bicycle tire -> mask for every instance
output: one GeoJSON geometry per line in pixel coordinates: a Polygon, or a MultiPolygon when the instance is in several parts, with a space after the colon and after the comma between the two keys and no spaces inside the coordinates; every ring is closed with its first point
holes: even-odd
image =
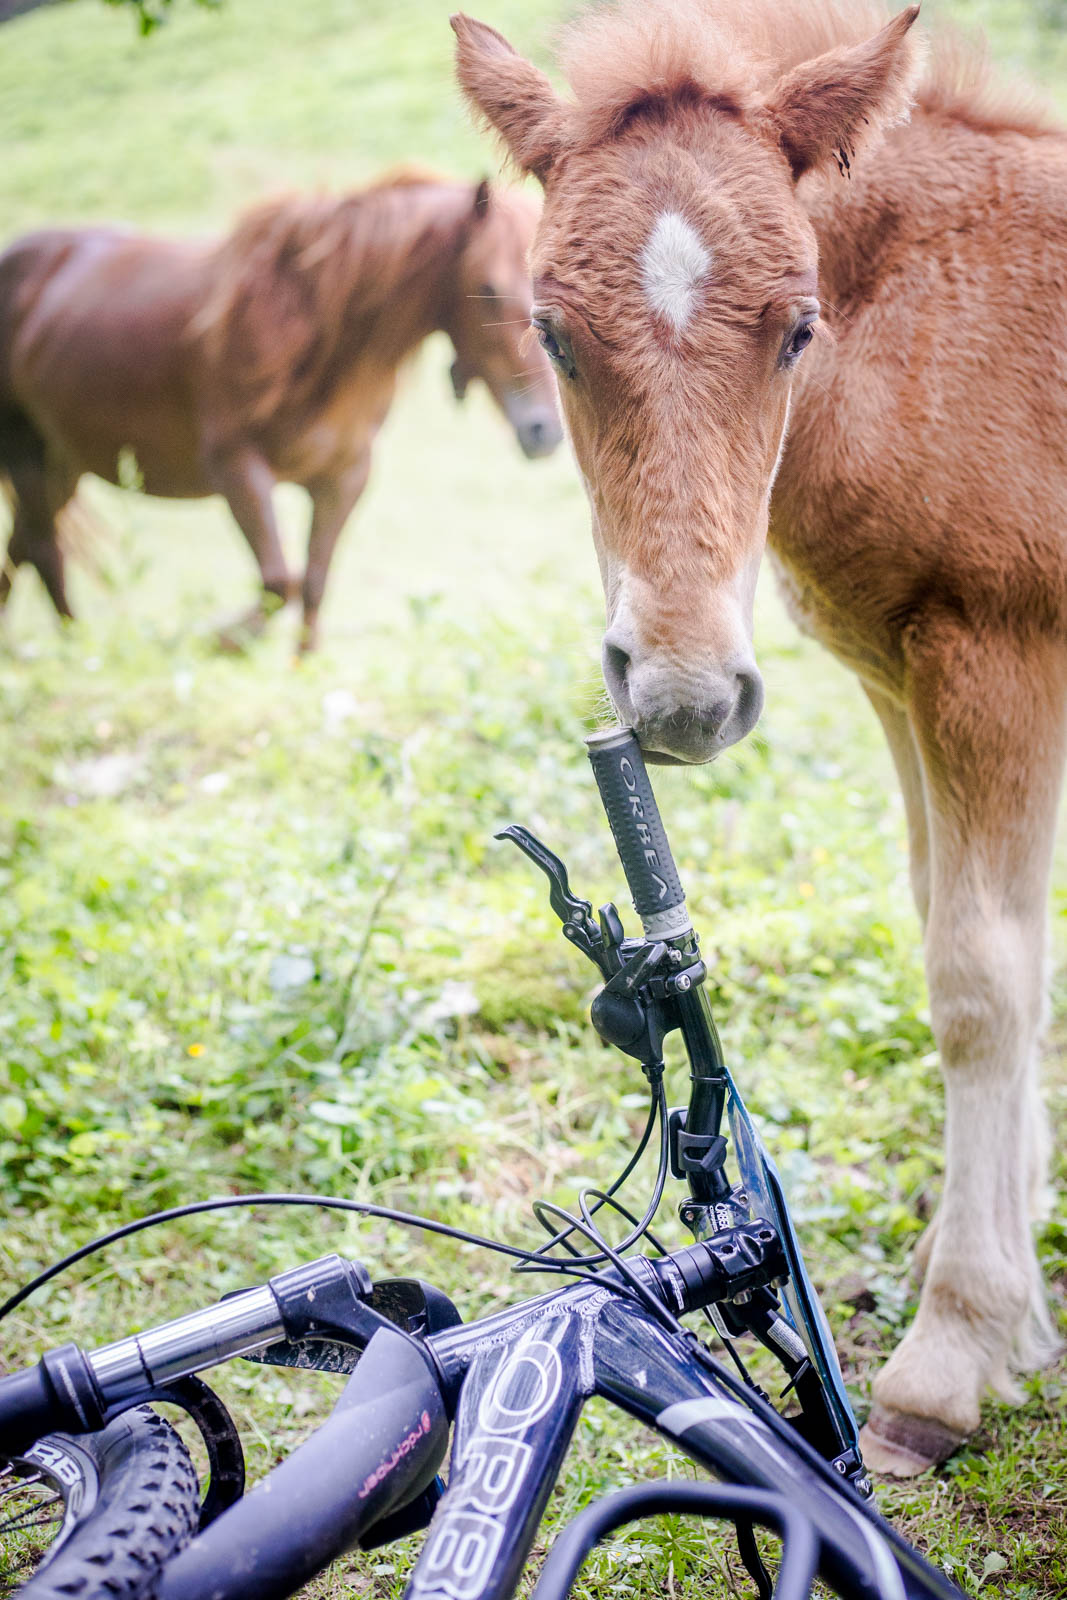
{"type": "Polygon", "coordinates": [[[16,1596],[26,1600],[150,1600],[164,1565],[196,1532],[199,1513],[199,1488],[196,1473],[183,1441],[170,1424],[147,1406],[123,1414],[98,1433],[80,1438],[59,1434],[46,1437],[14,1460],[3,1458],[12,1482],[37,1471],[49,1489],[55,1489],[63,1506],[63,1522],[31,1577],[0,1578],[0,1597],[16,1596]]]}

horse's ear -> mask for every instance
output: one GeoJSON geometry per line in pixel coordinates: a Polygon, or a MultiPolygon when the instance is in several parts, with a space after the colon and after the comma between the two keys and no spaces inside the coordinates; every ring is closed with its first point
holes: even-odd
{"type": "Polygon", "coordinates": [[[491,192],[488,178],[483,177],[476,187],[474,195],[473,212],[476,219],[481,220],[488,215],[490,204],[491,192]]]}
{"type": "Polygon", "coordinates": [[[494,29],[459,12],[450,19],[456,38],[456,71],[461,88],[476,112],[500,135],[517,166],[545,181],[561,147],[566,108],[543,73],[515,52],[505,38],[494,29]]]}
{"type": "Polygon", "coordinates": [[[774,136],[790,164],[794,179],[834,157],[845,172],[858,148],[873,135],[907,116],[924,57],[921,39],[908,34],[920,10],[915,4],[894,17],[880,32],[861,44],[837,48],[801,64],[782,77],[767,97],[765,108],[774,136]]]}

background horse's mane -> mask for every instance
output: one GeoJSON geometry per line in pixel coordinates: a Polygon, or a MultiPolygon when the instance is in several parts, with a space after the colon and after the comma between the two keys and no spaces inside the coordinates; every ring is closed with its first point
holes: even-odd
{"type": "MultiPolygon", "coordinates": [[[[624,0],[591,10],[563,31],[560,59],[578,103],[570,112],[567,134],[578,144],[595,144],[619,131],[631,118],[654,103],[699,96],[741,112],[795,65],[838,46],[857,43],[875,34],[903,4],[887,6],[880,0],[647,0],[624,0]]],[[[992,72],[982,40],[938,27],[930,60],[916,97],[921,107],[980,126],[1037,133],[1055,126],[1055,118],[1032,91],[1004,83],[992,72]]]]}
{"type": "Polygon", "coordinates": [[[421,308],[413,299],[441,293],[441,253],[460,248],[474,189],[426,169],[406,167],[387,173],[367,187],[344,196],[288,195],[266,201],[246,214],[215,252],[212,290],[189,330],[224,377],[231,400],[245,419],[266,422],[284,402],[287,415],[308,411],[326,397],[356,348],[380,338],[382,360],[389,360],[391,344],[421,308]]]}

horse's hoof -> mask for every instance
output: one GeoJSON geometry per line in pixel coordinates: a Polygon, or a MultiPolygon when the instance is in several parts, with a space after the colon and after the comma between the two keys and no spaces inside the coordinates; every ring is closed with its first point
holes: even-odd
{"type": "Polygon", "coordinates": [[[236,631],[224,628],[217,631],[215,637],[215,647],[220,653],[230,655],[242,655],[247,653],[249,641],[248,636],[241,637],[236,631]]]}
{"type": "Polygon", "coordinates": [[[914,1477],[947,1459],[963,1443],[963,1437],[937,1421],[901,1413],[889,1412],[876,1404],[860,1434],[860,1448],[866,1466],[873,1472],[898,1477],[914,1477]]]}
{"type": "Polygon", "coordinates": [[[248,653],[264,629],[261,623],[257,626],[256,620],[245,615],[228,622],[224,622],[215,629],[215,648],[223,654],[236,655],[244,655],[248,653]]]}

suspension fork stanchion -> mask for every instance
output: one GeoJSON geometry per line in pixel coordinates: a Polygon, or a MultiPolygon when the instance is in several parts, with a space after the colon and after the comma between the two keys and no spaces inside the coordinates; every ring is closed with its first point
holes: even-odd
{"type": "MultiPolygon", "coordinates": [[[[486,1335],[475,1348],[459,1396],[448,1484],[405,1594],[407,1600],[506,1600],[514,1591],[587,1394],[591,1392],[593,1317],[574,1308],[591,1306],[590,1292],[583,1289],[566,1301],[548,1305],[543,1314],[517,1319],[513,1328],[486,1335]]],[[[596,1304],[612,1299],[610,1290],[593,1290],[596,1304]]],[[[465,1334],[459,1333],[444,1342],[462,1344],[465,1334]]]]}
{"type": "Polygon", "coordinates": [[[431,1486],[447,1447],[448,1419],[436,1365],[423,1347],[396,1328],[383,1328],[373,1335],[328,1420],[245,1497],[223,1513],[164,1570],[155,1595],[166,1600],[286,1600],[382,1520],[405,1507],[431,1486]]]}

